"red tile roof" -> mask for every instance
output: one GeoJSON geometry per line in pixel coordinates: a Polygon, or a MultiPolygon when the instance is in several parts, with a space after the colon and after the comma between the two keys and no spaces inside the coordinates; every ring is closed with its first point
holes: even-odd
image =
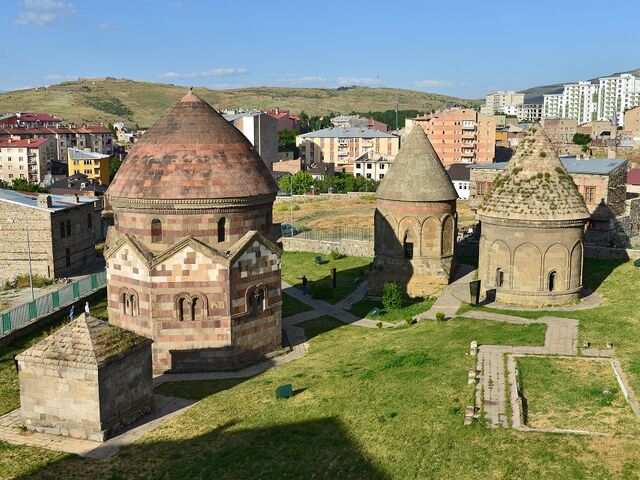
{"type": "Polygon", "coordinates": [[[28,139],[18,139],[12,140],[0,139],[0,148],[39,148],[42,144],[46,143],[49,139],[45,138],[30,138],[28,139]]]}
{"type": "Polygon", "coordinates": [[[627,184],[630,185],[640,185],[640,169],[636,168],[638,169],[632,169],[628,171],[627,178],[627,184]]]}
{"type": "Polygon", "coordinates": [[[53,123],[57,123],[63,121],[59,118],[45,113],[22,113],[18,114],[14,114],[0,120],[0,124],[7,124],[7,125],[19,123],[33,123],[38,122],[53,123]]]}

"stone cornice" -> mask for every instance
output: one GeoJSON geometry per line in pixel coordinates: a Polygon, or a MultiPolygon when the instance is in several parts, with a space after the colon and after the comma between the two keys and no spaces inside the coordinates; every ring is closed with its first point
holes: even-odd
{"type": "Polygon", "coordinates": [[[222,210],[228,208],[248,207],[262,205],[272,203],[275,199],[275,194],[247,197],[242,197],[211,199],[149,199],[145,198],[137,199],[131,198],[113,197],[109,196],[108,199],[111,206],[117,209],[152,210],[156,211],[159,210],[180,211],[191,210],[206,210],[211,209],[222,210]]]}
{"type": "Polygon", "coordinates": [[[501,218],[489,217],[478,213],[477,217],[482,224],[524,228],[545,229],[567,228],[578,227],[582,228],[584,225],[587,219],[557,219],[559,220],[545,219],[536,220],[534,219],[528,220],[508,218],[501,218]]]}

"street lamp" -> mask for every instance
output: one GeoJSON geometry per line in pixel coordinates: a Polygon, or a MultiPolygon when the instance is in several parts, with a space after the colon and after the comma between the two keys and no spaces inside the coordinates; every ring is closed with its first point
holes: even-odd
{"type": "MultiPolygon", "coordinates": [[[[33,285],[32,264],[30,245],[30,237],[29,232],[28,223],[25,222],[25,226],[27,237],[28,256],[29,268],[29,282],[31,294],[32,301],[35,301],[35,297],[33,285]]],[[[12,219],[7,219],[7,223],[14,224],[17,223],[12,219]]]]}

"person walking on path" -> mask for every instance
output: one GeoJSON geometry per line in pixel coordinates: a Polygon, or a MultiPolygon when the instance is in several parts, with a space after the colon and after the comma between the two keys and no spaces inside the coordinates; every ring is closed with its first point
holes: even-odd
{"type": "Polygon", "coordinates": [[[75,311],[75,307],[76,306],[72,305],[69,311],[69,316],[70,320],[73,320],[74,318],[75,311]]]}
{"type": "Polygon", "coordinates": [[[303,275],[304,276],[300,278],[302,281],[302,289],[303,295],[306,295],[307,293],[308,281],[307,277],[303,275]]]}
{"type": "Polygon", "coordinates": [[[91,315],[90,309],[89,302],[87,301],[84,308],[85,312],[86,315],[89,316],[91,315]]]}

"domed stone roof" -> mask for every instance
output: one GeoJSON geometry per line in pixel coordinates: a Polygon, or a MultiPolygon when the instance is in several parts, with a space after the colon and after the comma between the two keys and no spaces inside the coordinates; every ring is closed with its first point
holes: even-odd
{"type": "Polygon", "coordinates": [[[211,106],[193,93],[189,92],[148,130],[131,149],[109,187],[107,194],[111,199],[190,200],[195,199],[230,199],[245,197],[275,196],[277,188],[272,176],[254,148],[244,135],[225,119],[211,106]]]}
{"type": "Polygon", "coordinates": [[[411,129],[393,163],[377,190],[376,195],[378,199],[412,202],[435,202],[456,200],[458,197],[454,187],[439,158],[422,127],[416,125],[411,129]]]}
{"type": "Polygon", "coordinates": [[[560,161],[548,137],[541,126],[536,123],[521,139],[518,146],[505,171],[499,174],[480,204],[477,213],[481,216],[509,220],[583,220],[589,218],[589,212],[573,180],[560,161]]]}

